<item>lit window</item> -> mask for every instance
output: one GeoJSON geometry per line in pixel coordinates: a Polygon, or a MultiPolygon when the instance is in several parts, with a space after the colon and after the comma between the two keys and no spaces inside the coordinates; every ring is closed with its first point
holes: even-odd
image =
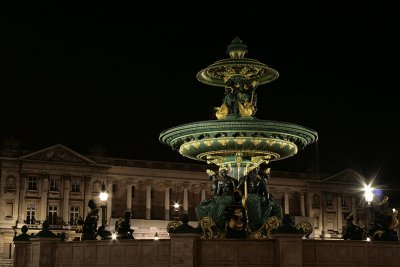
{"type": "Polygon", "coordinates": [[[28,179],[28,190],[37,190],[37,177],[35,176],[29,176],[28,179]]]}
{"type": "Polygon", "coordinates": [[[58,183],[57,179],[51,179],[50,182],[50,191],[58,191],[58,183]]]}
{"type": "Polygon", "coordinates": [[[56,206],[49,206],[49,208],[48,221],[50,225],[54,225],[58,224],[58,207],[56,206]]]}
{"type": "Polygon", "coordinates": [[[72,182],[71,191],[74,192],[80,192],[80,182],[79,178],[75,178],[77,177],[73,178],[72,177],[72,182]]]}
{"type": "Polygon", "coordinates": [[[36,206],[33,204],[28,204],[27,206],[27,210],[26,223],[29,224],[35,224],[36,222],[35,218],[36,206]]]}
{"type": "Polygon", "coordinates": [[[79,216],[79,207],[77,206],[72,206],[70,210],[70,225],[77,225],[77,221],[79,216]]]}

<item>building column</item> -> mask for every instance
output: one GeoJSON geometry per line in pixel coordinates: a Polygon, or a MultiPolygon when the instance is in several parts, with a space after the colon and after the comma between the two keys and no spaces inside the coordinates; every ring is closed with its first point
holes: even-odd
{"type": "Polygon", "coordinates": [[[339,234],[343,233],[342,232],[343,221],[342,218],[343,217],[342,212],[342,197],[340,196],[338,196],[337,201],[337,228],[339,234]]]}
{"type": "Polygon", "coordinates": [[[127,206],[126,210],[130,212],[132,212],[132,186],[131,184],[127,184],[127,201],[126,206],[127,206]]]}
{"type": "Polygon", "coordinates": [[[289,193],[290,192],[286,191],[284,193],[284,210],[285,214],[289,214],[290,209],[289,208],[289,193]]]}
{"type": "Polygon", "coordinates": [[[89,211],[88,204],[90,198],[91,200],[90,191],[90,184],[91,178],[90,176],[86,176],[84,177],[83,186],[84,184],[83,188],[82,193],[83,191],[84,201],[83,210],[83,214],[84,218],[88,213],[89,211]]]}
{"type": "Polygon", "coordinates": [[[206,194],[205,189],[202,189],[201,192],[201,201],[204,201],[206,197],[206,194]]]}
{"type": "Polygon", "coordinates": [[[165,192],[164,196],[165,212],[165,220],[170,220],[170,186],[172,185],[168,184],[165,184],[165,192]]]}
{"type": "Polygon", "coordinates": [[[303,216],[304,218],[305,214],[305,199],[304,192],[301,192],[300,195],[300,210],[301,216],[303,216]]]}
{"type": "Polygon", "coordinates": [[[200,187],[201,189],[201,201],[204,201],[206,198],[206,193],[207,185],[206,183],[202,183],[200,187]]]}
{"type": "Polygon", "coordinates": [[[183,207],[184,213],[188,213],[188,189],[186,186],[183,191],[184,195],[183,193],[183,207]]]}
{"type": "Polygon", "coordinates": [[[63,206],[62,210],[63,212],[62,216],[63,220],[65,223],[69,224],[68,218],[69,208],[69,204],[70,186],[70,178],[65,176],[64,177],[64,183],[63,202],[63,206]]]}
{"type": "Polygon", "coordinates": [[[41,200],[40,215],[40,219],[42,223],[47,217],[47,209],[48,191],[48,176],[46,175],[42,175],[41,178],[42,185],[40,189],[41,191],[41,200]]]}
{"type": "Polygon", "coordinates": [[[313,193],[309,192],[307,192],[306,195],[307,203],[306,201],[307,206],[307,210],[306,210],[308,218],[309,217],[313,217],[312,210],[312,204],[313,200],[312,199],[313,193]]]}
{"type": "Polygon", "coordinates": [[[331,237],[330,236],[330,235],[328,236],[327,229],[327,214],[326,193],[322,193],[321,195],[322,197],[321,202],[322,200],[321,207],[321,224],[322,222],[321,233],[322,237],[331,237]]]}
{"type": "Polygon", "coordinates": [[[111,217],[112,219],[112,209],[113,191],[113,187],[112,180],[113,179],[109,178],[107,180],[107,194],[108,192],[107,206],[106,215],[107,225],[110,225],[111,217]]]}
{"type": "Polygon", "coordinates": [[[19,200],[15,202],[18,206],[17,209],[18,213],[17,214],[19,223],[23,223],[24,220],[26,215],[25,205],[26,181],[27,177],[26,174],[22,174],[21,172],[20,176],[19,189],[19,200]]]}
{"type": "Polygon", "coordinates": [[[148,220],[152,219],[151,218],[151,185],[147,185],[146,188],[146,217],[144,217],[148,220]]]}
{"type": "Polygon", "coordinates": [[[352,213],[354,217],[354,221],[352,221],[356,224],[358,224],[357,211],[357,206],[356,199],[354,196],[351,200],[351,213],[352,213]]]}

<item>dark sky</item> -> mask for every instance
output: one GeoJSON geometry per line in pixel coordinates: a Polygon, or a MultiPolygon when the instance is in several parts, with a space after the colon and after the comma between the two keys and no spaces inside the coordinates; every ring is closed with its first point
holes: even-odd
{"type": "Polygon", "coordinates": [[[201,6],[170,5],[128,6],[94,6],[90,8],[23,7],[3,13],[1,19],[0,69],[1,73],[0,113],[0,138],[12,137],[21,140],[25,149],[41,149],[59,142],[85,155],[93,145],[100,144],[107,148],[108,156],[143,159],[191,162],[158,141],[159,133],[170,127],[194,121],[213,119],[212,108],[221,104],[223,88],[207,86],[198,82],[195,76],[197,72],[215,61],[226,57],[226,46],[238,35],[249,47],[248,57],[257,59],[278,71],[281,75],[275,82],[258,87],[258,118],[296,123],[312,128],[319,133],[318,143],[311,145],[290,159],[271,164],[272,169],[304,171],[314,162],[324,174],[351,168],[368,177],[376,176],[380,183],[400,183],[396,170],[399,149],[397,126],[399,119],[397,92],[399,67],[398,15],[395,7],[375,2],[354,4],[333,2],[320,5],[300,3],[294,5],[286,2],[281,4],[250,5],[247,1],[235,6],[231,4],[219,7],[201,2],[201,6]]]}

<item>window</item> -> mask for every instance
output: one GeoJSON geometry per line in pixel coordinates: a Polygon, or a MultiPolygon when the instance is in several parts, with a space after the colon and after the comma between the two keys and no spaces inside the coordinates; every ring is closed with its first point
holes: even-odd
{"type": "Polygon", "coordinates": [[[72,182],[71,191],[74,192],[80,192],[80,182],[79,178],[75,178],[77,177],[73,178],[72,177],[72,182]]]}
{"type": "Polygon", "coordinates": [[[314,194],[313,197],[312,204],[312,208],[316,209],[320,209],[320,196],[316,194],[314,194]]]}
{"type": "Polygon", "coordinates": [[[37,177],[35,176],[29,176],[28,179],[28,190],[37,190],[37,177]]]}
{"type": "Polygon", "coordinates": [[[131,198],[135,198],[135,186],[132,186],[131,193],[131,198]]]}
{"type": "Polygon", "coordinates": [[[35,221],[35,216],[36,206],[33,204],[28,204],[27,206],[27,210],[26,223],[29,224],[35,224],[36,220],[35,221]]]}
{"type": "Polygon", "coordinates": [[[71,206],[70,213],[70,225],[77,225],[77,220],[79,216],[79,207],[77,206],[71,206]]]}
{"type": "Polygon", "coordinates": [[[54,225],[58,224],[58,207],[56,206],[49,206],[49,208],[48,221],[50,225],[54,225]]]}
{"type": "Polygon", "coordinates": [[[58,183],[57,179],[53,178],[50,180],[50,191],[58,191],[58,183]]]}

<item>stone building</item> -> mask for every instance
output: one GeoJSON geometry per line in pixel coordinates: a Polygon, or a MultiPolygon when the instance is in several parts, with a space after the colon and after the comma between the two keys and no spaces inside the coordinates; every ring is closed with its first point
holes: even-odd
{"type": "MultiPolygon", "coordinates": [[[[202,200],[209,197],[211,185],[205,170],[212,167],[205,165],[156,162],[82,155],[62,145],[58,144],[35,152],[22,152],[10,149],[1,150],[0,165],[0,260],[4,265],[11,264],[13,232],[20,233],[21,228],[25,223],[29,228],[29,233],[34,233],[45,219],[49,221],[55,232],[65,231],[72,239],[78,216],[85,217],[88,211],[87,203],[91,198],[99,203],[99,194],[102,184],[105,183],[109,196],[106,206],[109,229],[113,231],[115,221],[127,210],[132,212],[132,225],[136,239],[153,237],[156,231],[161,238],[168,238],[165,227],[175,213],[173,204],[180,203],[180,212],[187,212],[195,225],[194,207],[202,200]]],[[[297,219],[310,221],[314,226],[313,238],[328,238],[340,237],[346,216],[350,213],[363,216],[363,208],[361,176],[352,170],[345,170],[334,175],[321,178],[312,174],[272,171],[269,188],[277,203],[281,205],[285,213],[291,214],[297,219]]]]}

